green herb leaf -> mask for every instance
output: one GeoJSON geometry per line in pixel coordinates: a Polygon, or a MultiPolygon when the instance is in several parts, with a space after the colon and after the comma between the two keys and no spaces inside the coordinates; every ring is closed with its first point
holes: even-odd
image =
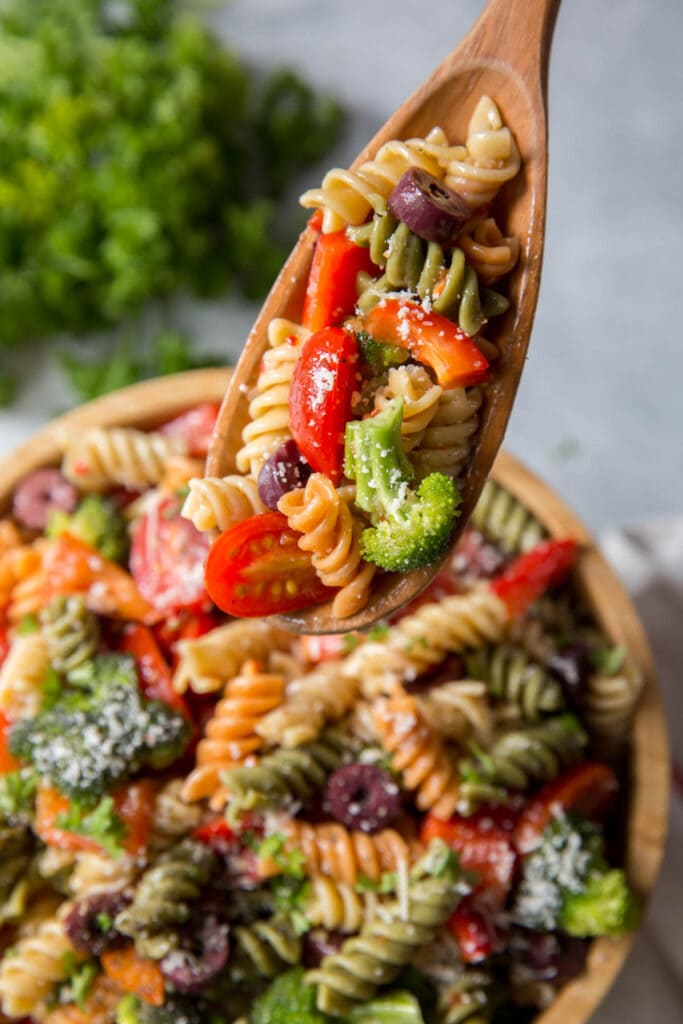
{"type": "Polygon", "coordinates": [[[355,886],[356,891],[360,893],[369,892],[383,895],[394,892],[397,886],[397,876],[395,872],[382,872],[379,882],[376,882],[364,873],[360,871],[355,886]]]}
{"type": "Polygon", "coordinates": [[[92,839],[114,858],[118,858],[123,852],[122,841],[127,837],[127,828],[114,809],[114,802],[111,796],[104,796],[92,811],[85,813],[83,806],[76,802],[72,803],[69,810],[58,816],[55,823],[57,827],[92,839]]]}
{"type": "Polygon", "coordinates": [[[37,616],[32,614],[28,614],[21,619],[16,629],[16,633],[22,635],[34,633],[40,629],[40,625],[37,616]]]}
{"type": "Polygon", "coordinates": [[[31,767],[26,767],[0,775],[0,819],[11,821],[19,819],[33,811],[38,782],[38,775],[31,767]]]}
{"type": "Polygon", "coordinates": [[[284,874],[300,879],[305,877],[304,867],[305,863],[305,855],[299,850],[286,850],[286,836],[274,832],[259,843],[257,851],[258,858],[263,860],[272,859],[284,874]]]}
{"type": "Polygon", "coordinates": [[[609,676],[614,674],[619,671],[622,667],[626,658],[626,651],[624,647],[620,646],[607,646],[590,652],[590,660],[596,670],[602,674],[609,676]]]}

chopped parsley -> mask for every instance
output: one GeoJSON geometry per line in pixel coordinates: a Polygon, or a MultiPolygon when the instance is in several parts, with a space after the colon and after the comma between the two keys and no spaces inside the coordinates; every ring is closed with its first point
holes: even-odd
{"type": "Polygon", "coordinates": [[[396,872],[383,872],[377,883],[363,872],[359,872],[355,887],[356,891],[360,893],[374,893],[384,895],[394,892],[397,886],[397,877],[396,872]]]}
{"type": "Polygon", "coordinates": [[[279,833],[274,833],[259,842],[256,852],[259,860],[267,860],[272,859],[285,875],[300,879],[305,877],[304,867],[305,858],[301,850],[286,850],[287,837],[279,833]]]}
{"type": "Polygon", "coordinates": [[[112,857],[117,859],[123,852],[122,843],[127,835],[127,828],[114,809],[114,802],[111,796],[104,796],[92,810],[87,810],[77,802],[72,803],[68,811],[58,816],[55,822],[56,827],[92,839],[112,857]]]}

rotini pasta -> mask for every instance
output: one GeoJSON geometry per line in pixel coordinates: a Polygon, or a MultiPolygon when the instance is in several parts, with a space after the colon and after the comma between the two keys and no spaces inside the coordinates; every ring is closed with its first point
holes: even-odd
{"type": "Polygon", "coordinates": [[[249,659],[264,659],[272,650],[286,650],[291,642],[290,636],[270,623],[256,620],[240,620],[227,623],[196,639],[181,641],[177,644],[178,663],[173,678],[173,684],[176,691],[182,693],[189,689],[197,693],[211,693],[222,689],[226,683],[236,675],[244,662],[249,659]]]}
{"type": "Polygon", "coordinates": [[[452,815],[458,803],[459,785],[457,766],[443,746],[438,736],[427,725],[413,697],[404,693],[399,693],[379,705],[375,713],[375,723],[383,748],[391,754],[393,770],[401,774],[404,788],[415,793],[416,806],[425,811],[430,810],[436,817],[446,820],[452,815]]]}
{"type": "Polygon", "coordinates": [[[465,146],[457,146],[443,152],[442,159],[446,171],[445,180],[447,184],[466,199],[474,209],[491,202],[500,188],[518,173],[521,163],[520,156],[513,135],[503,122],[500,112],[495,102],[489,96],[481,96],[470,120],[465,146]]]}
{"type": "Polygon", "coordinates": [[[49,996],[58,983],[68,976],[67,954],[78,955],[64,930],[61,920],[56,917],[50,917],[42,922],[33,934],[19,941],[13,948],[10,955],[5,955],[0,965],[0,999],[3,1012],[10,1017],[23,1017],[31,1014],[41,1001],[49,996]]]}
{"type": "Polygon", "coordinates": [[[182,798],[186,780],[180,779],[172,779],[164,784],[156,795],[152,812],[149,842],[149,848],[154,853],[162,852],[191,832],[199,825],[201,818],[200,808],[182,798]]]}
{"type": "Polygon", "coordinates": [[[102,491],[115,485],[120,485],[134,490],[159,483],[165,471],[168,457],[185,453],[185,444],[178,439],[158,433],[140,431],[132,428],[111,427],[107,428],[92,428],[81,435],[67,439],[61,473],[83,491],[102,491]]]}
{"type": "Polygon", "coordinates": [[[463,972],[461,976],[447,987],[440,995],[438,1010],[438,1024],[488,1024],[494,1007],[492,996],[492,979],[486,972],[471,969],[463,972]]]}
{"type": "Polygon", "coordinates": [[[281,498],[278,507],[287,518],[290,528],[302,534],[298,544],[301,549],[312,553],[312,562],[320,579],[325,585],[339,590],[332,603],[332,614],[338,618],[346,618],[363,608],[367,601],[371,582],[376,568],[362,559],[359,540],[362,524],[354,515],[350,507],[354,489],[337,490],[330,479],[321,473],[313,473],[303,489],[295,489],[281,498]]]}
{"type": "MultiPolygon", "coordinates": [[[[394,871],[402,864],[413,863],[420,850],[419,845],[409,841],[393,829],[385,829],[370,835],[359,831],[349,831],[343,825],[334,823],[315,825],[292,818],[283,825],[282,830],[287,839],[287,849],[300,851],[304,859],[304,869],[309,876],[328,876],[341,883],[354,888],[361,874],[374,882],[379,882],[382,873],[394,871]]],[[[263,865],[263,870],[269,873],[279,873],[278,865],[263,865]]]]}
{"type": "Polygon", "coordinates": [[[283,705],[266,715],[256,727],[256,732],[272,745],[278,743],[287,749],[316,739],[327,722],[338,720],[354,707],[360,685],[355,677],[342,675],[340,667],[333,662],[322,665],[288,684],[283,705]]]}
{"type": "Polygon", "coordinates": [[[220,808],[225,802],[226,790],[220,783],[222,773],[243,763],[248,756],[259,750],[264,742],[255,730],[262,718],[281,703],[284,693],[285,684],[282,676],[263,671],[257,662],[251,661],[245,663],[240,674],[229,682],[206,727],[205,735],[197,747],[196,766],[181,788],[184,800],[193,801],[211,797],[214,808],[220,808]]]}
{"type": "Polygon", "coordinates": [[[39,711],[43,698],[42,686],[50,663],[48,642],[40,632],[17,633],[13,639],[7,656],[0,669],[0,708],[10,712],[13,718],[33,717],[39,711]]]}
{"type": "Polygon", "coordinates": [[[425,368],[415,365],[408,365],[390,369],[386,386],[375,395],[375,410],[382,411],[388,403],[398,396],[403,397],[403,413],[401,427],[404,449],[410,451],[420,444],[426,430],[437,412],[442,389],[434,383],[425,368]]]}
{"type": "MultiPolygon", "coordinates": [[[[519,257],[519,240],[514,237],[505,237],[493,217],[472,218],[459,239],[459,243],[473,273],[485,284],[491,284],[512,270],[519,257]]],[[[499,307],[495,312],[504,312],[504,307],[499,307]]]]}
{"type": "Polygon", "coordinates": [[[249,406],[250,422],[245,426],[242,436],[243,446],[236,455],[237,470],[242,474],[250,474],[255,480],[263,463],[276,448],[291,437],[289,426],[289,393],[294,366],[310,331],[303,327],[285,319],[275,319],[269,324],[268,331],[269,348],[264,355],[254,394],[249,406]]]}
{"type": "Polygon", "coordinates": [[[492,696],[497,700],[511,704],[518,708],[523,718],[529,722],[536,722],[544,715],[562,710],[566,703],[560,682],[543,666],[530,660],[523,649],[504,646],[481,649],[467,659],[467,667],[474,678],[484,680],[492,696]]]}
{"type": "Polygon", "coordinates": [[[193,523],[196,528],[201,531],[218,530],[222,532],[251,515],[262,513],[265,509],[258,495],[257,483],[253,478],[234,474],[224,477],[207,477],[188,480],[189,491],[183,506],[182,515],[193,523]]]}
{"type": "Polygon", "coordinates": [[[236,946],[236,955],[230,967],[230,971],[233,981],[240,982],[253,976],[269,978],[273,978],[287,966],[297,964],[301,961],[303,949],[301,938],[294,933],[286,920],[281,917],[276,916],[268,920],[255,921],[250,926],[239,926],[234,929],[234,935],[236,946]]]}
{"type": "Polygon", "coordinates": [[[93,657],[97,650],[100,632],[97,617],[87,608],[83,594],[75,594],[68,596],[58,596],[40,611],[40,620],[43,634],[47,642],[50,660],[55,670],[62,673],[69,672],[93,657]]]}
{"type": "Polygon", "coordinates": [[[542,525],[521,502],[492,479],[488,479],[485,484],[472,516],[471,523],[488,539],[496,543],[508,554],[518,554],[533,547],[547,535],[542,525]]]}
{"type": "Polygon", "coordinates": [[[329,931],[335,931],[347,934],[352,934],[360,930],[364,922],[366,906],[365,901],[355,889],[332,878],[320,875],[313,878],[310,883],[309,896],[304,906],[305,915],[312,926],[320,926],[329,931]]]}
{"type": "Polygon", "coordinates": [[[76,899],[82,899],[105,893],[121,892],[131,887],[140,871],[140,863],[132,856],[124,854],[114,858],[98,852],[82,851],[74,858],[73,867],[67,882],[68,892],[76,899]]]}
{"type": "Polygon", "coordinates": [[[320,188],[308,190],[300,198],[301,205],[308,208],[319,208],[323,210],[323,232],[337,231],[348,225],[357,225],[363,223],[371,209],[373,196],[378,195],[386,199],[405,171],[411,167],[420,167],[437,176],[443,177],[442,161],[445,161],[448,148],[446,136],[440,128],[435,128],[424,138],[416,138],[403,141],[393,140],[385,144],[379,149],[374,158],[363,163],[356,170],[336,169],[330,170],[324,177],[320,188]]]}
{"type": "Polygon", "coordinates": [[[594,672],[589,676],[585,690],[582,696],[582,707],[583,717],[592,738],[593,743],[602,756],[614,757],[624,746],[628,740],[635,710],[643,688],[643,678],[641,672],[627,664],[613,674],[594,672]]]}
{"type": "Polygon", "coordinates": [[[425,431],[419,445],[413,450],[411,457],[419,480],[434,472],[441,472],[456,479],[460,476],[471,454],[475,436],[479,427],[479,414],[483,399],[481,388],[451,388],[442,392],[437,409],[425,431]]]}
{"type": "Polygon", "coordinates": [[[462,742],[471,737],[483,742],[490,737],[494,724],[492,711],[489,704],[486,687],[483,683],[470,679],[459,679],[449,682],[445,682],[428,690],[426,694],[416,696],[415,700],[420,713],[428,727],[439,736],[450,741],[462,742]]]}

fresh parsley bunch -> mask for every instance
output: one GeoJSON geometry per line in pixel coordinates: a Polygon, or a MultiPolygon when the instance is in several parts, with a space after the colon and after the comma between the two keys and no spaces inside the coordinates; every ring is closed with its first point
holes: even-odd
{"type": "Polygon", "coordinates": [[[284,248],[273,238],[272,205],[299,168],[322,155],[337,135],[342,115],[334,100],[317,95],[292,72],[280,72],[259,83],[204,25],[179,13],[176,0],[5,0],[0,9],[0,345],[5,346],[63,331],[80,332],[120,322],[153,297],[184,290],[215,294],[232,282],[249,297],[262,295],[281,264],[284,248]]]}

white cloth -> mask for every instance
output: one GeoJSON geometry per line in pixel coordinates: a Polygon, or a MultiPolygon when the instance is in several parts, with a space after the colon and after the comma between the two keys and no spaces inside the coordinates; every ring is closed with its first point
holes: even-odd
{"type": "MultiPolygon", "coordinates": [[[[640,932],[632,952],[614,986],[594,1016],[592,1024],[681,1024],[683,1019],[683,826],[683,783],[680,769],[673,789],[669,836],[664,864],[640,932]]],[[[673,756],[680,766],[683,759],[683,689],[680,678],[683,660],[683,519],[652,522],[642,527],[607,533],[602,540],[603,550],[628,587],[637,605],[653,648],[666,709],[673,756]]]]}

